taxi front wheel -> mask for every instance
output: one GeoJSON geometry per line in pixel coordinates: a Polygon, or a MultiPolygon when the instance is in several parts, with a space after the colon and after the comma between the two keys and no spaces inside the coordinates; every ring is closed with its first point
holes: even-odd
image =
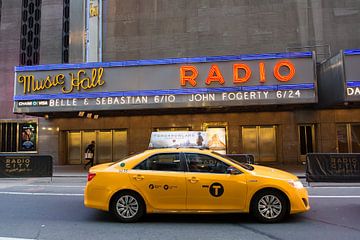
{"type": "Polygon", "coordinates": [[[144,214],[145,212],[145,206],[144,202],[141,197],[137,194],[132,192],[122,192],[115,195],[111,203],[111,211],[117,219],[121,222],[129,223],[138,221],[144,214]]]}
{"type": "Polygon", "coordinates": [[[268,190],[257,193],[252,202],[251,207],[251,211],[256,219],[262,222],[271,223],[280,222],[287,215],[289,206],[284,195],[277,191],[271,190],[268,190]]]}

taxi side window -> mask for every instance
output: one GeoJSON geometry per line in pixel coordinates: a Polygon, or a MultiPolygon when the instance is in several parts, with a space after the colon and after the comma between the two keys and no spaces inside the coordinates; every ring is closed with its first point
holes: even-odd
{"type": "Polygon", "coordinates": [[[171,153],[167,154],[158,154],[150,157],[142,162],[133,169],[143,170],[147,170],[166,171],[183,171],[181,164],[180,158],[180,154],[178,153],[171,153]]]}
{"type": "Polygon", "coordinates": [[[186,154],[186,162],[190,173],[191,172],[197,172],[212,173],[225,174],[227,173],[227,169],[229,165],[217,159],[207,155],[193,153],[190,153],[186,154]]]}

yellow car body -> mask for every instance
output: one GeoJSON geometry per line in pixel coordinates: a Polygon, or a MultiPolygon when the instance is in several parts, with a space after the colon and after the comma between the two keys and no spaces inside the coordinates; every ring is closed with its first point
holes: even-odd
{"type": "Polygon", "coordinates": [[[90,169],[84,196],[84,203],[86,207],[107,211],[111,211],[123,222],[137,221],[144,213],[252,213],[260,220],[266,222],[276,222],[282,220],[285,215],[304,212],[310,209],[307,191],[302,185],[297,177],[289,173],[276,169],[255,165],[240,164],[235,161],[208,150],[204,150],[188,148],[181,148],[177,149],[159,149],[147,150],[141,153],[127,158],[119,162],[97,165],[90,169]],[[133,210],[144,211],[135,218],[131,217],[130,204],[126,205],[129,199],[124,196],[133,196],[138,203],[133,210]],[[281,207],[281,216],[273,217],[279,212],[281,207]],[[191,164],[199,169],[193,170],[191,164]],[[274,207],[270,208],[273,202],[274,207]],[[119,196],[123,196],[120,201],[119,196]]]}

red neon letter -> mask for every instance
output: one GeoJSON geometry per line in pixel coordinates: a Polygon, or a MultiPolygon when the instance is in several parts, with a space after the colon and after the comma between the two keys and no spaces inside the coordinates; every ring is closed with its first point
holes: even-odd
{"type": "Polygon", "coordinates": [[[233,67],[233,83],[243,83],[248,81],[251,76],[251,70],[249,66],[245,64],[234,64],[233,67]],[[245,72],[245,76],[241,78],[240,76],[239,78],[239,69],[243,69],[245,72]]]}
{"type": "Polygon", "coordinates": [[[212,84],[210,83],[213,82],[219,82],[220,84],[224,84],[225,82],[223,77],[217,65],[212,65],[209,71],[208,77],[207,78],[205,82],[208,85],[212,84]]]}
{"type": "Polygon", "coordinates": [[[260,83],[265,83],[266,81],[265,68],[265,64],[264,62],[260,62],[259,65],[260,79],[260,83]]]}
{"type": "Polygon", "coordinates": [[[274,67],[274,75],[277,80],[282,82],[286,82],[290,80],[294,77],[295,73],[295,68],[293,64],[288,60],[282,60],[284,61],[279,61],[274,67]],[[289,70],[289,74],[285,76],[280,74],[280,68],[283,67],[287,67],[289,70]]]}
{"type": "Polygon", "coordinates": [[[197,71],[196,67],[192,66],[181,66],[180,69],[180,82],[181,86],[186,86],[186,82],[189,82],[191,86],[195,87],[197,84],[196,79],[198,75],[198,71],[197,71]],[[191,72],[191,75],[186,75],[187,72],[191,72]]]}

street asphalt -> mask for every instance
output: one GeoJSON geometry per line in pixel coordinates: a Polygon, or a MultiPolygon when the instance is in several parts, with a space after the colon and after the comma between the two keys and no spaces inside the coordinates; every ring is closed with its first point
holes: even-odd
{"type": "Polygon", "coordinates": [[[159,240],[164,239],[182,239],[186,240],[199,239],[254,239],[258,240],[273,239],[280,240],[297,239],[301,240],[308,239],[360,239],[360,184],[314,184],[308,188],[310,198],[311,210],[306,213],[292,216],[282,223],[274,224],[261,224],[252,219],[248,214],[192,215],[176,215],[172,214],[164,215],[148,215],[138,223],[126,224],[118,223],[109,213],[87,208],[83,204],[83,193],[86,182],[86,177],[54,177],[51,182],[50,178],[16,179],[0,179],[0,240],[11,238],[34,239],[124,239],[128,240],[135,239],[159,240]]]}

